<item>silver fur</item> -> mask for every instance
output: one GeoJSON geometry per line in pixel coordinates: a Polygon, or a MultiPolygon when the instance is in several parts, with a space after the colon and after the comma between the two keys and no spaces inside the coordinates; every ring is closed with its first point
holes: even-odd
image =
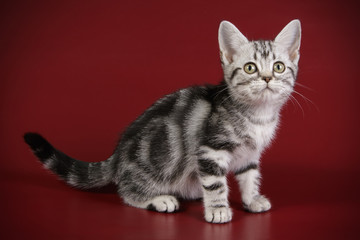
{"type": "Polygon", "coordinates": [[[97,187],[113,182],[118,186],[118,192],[127,204],[140,208],[146,208],[162,212],[172,212],[179,209],[178,198],[190,199],[203,198],[205,211],[205,218],[207,222],[223,223],[231,220],[232,214],[227,197],[229,191],[226,178],[227,173],[234,172],[240,187],[244,208],[251,212],[268,211],[271,207],[270,201],[259,193],[260,180],[259,163],[262,152],[270,143],[274,136],[279,120],[279,114],[282,107],[292,93],[298,69],[301,28],[299,20],[294,20],[287,25],[273,41],[249,41],[234,25],[225,21],[220,24],[219,33],[220,56],[224,73],[224,81],[216,86],[203,86],[186,88],[166,96],[157,101],[126,129],[112,157],[102,163],[86,163],[71,159],[57,150],[39,136],[26,137],[26,140],[46,166],[71,185],[82,188],[97,187]],[[255,64],[257,71],[248,74],[244,68],[248,62],[255,64]],[[285,66],[284,72],[279,73],[274,70],[274,65],[277,61],[285,66]],[[47,154],[38,149],[50,149],[47,154]],[[32,138],[38,140],[39,144],[32,143],[32,138]],[[49,160],[41,159],[50,156],[49,160]],[[42,143],[46,147],[39,147],[42,143]]]}

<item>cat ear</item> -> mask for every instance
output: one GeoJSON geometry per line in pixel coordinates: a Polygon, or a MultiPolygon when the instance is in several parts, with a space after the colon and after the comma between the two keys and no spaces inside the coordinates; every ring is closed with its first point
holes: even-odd
{"type": "Polygon", "coordinates": [[[220,50],[220,54],[221,60],[223,64],[228,64],[232,62],[233,60],[233,55],[237,53],[239,47],[244,44],[248,43],[248,39],[231,23],[227,21],[223,21],[220,23],[218,37],[220,50]]]}
{"type": "Polygon", "coordinates": [[[274,41],[276,45],[277,44],[282,46],[287,50],[290,57],[290,60],[296,63],[296,65],[298,61],[300,56],[299,51],[300,47],[301,35],[301,26],[300,21],[296,19],[287,24],[283,29],[277,36],[274,41]]]}

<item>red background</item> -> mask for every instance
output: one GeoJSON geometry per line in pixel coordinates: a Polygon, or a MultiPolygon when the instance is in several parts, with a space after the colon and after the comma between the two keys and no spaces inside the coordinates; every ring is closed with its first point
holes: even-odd
{"type": "Polygon", "coordinates": [[[264,1],[197,1],[183,0],[178,2],[168,1],[9,1],[0,3],[0,142],[1,165],[0,170],[0,238],[7,239],[160,239],[296,239],[359,239],[358,223],[359,209],[359,106],[359,19],[357,1],[264,1]],[[263,179],[263,192],[272,200],[273,208],[269,213],[253,214],[243,212],[237,187],[231,178],[231,201],[234,211],[233,222],[222,225],[207,224],[203,219],[201,202],[182,202],[182,211],[172,215],[149,212],[125,206],[112,190],[99,193],[78,191],[70,188],[44,170],[22,141],[22,134],[27,131],[36,131],[44,135],[57,147],[72,156],[85,161],[100,161],[111,155],[121,131],[154,101],[163,95],[190,85],[219,82],[222,76],[218,55],[217,32],[220,21],[225,19],[231,21],[250,39],[272,39],[291,19],[301,19],[303,32],[298,83],[308,87],[297,86],[296,90],[314,103],[294,94],[302,109],[295,103],[289,102],[283,111],[281,128],[272,146],[263,157],[262,165],[263,179]]]}

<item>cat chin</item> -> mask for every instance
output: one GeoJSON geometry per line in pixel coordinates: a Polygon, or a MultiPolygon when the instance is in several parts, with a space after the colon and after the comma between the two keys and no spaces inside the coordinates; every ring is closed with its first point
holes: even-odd
{"type": "Polygon", "coordinates": [[[282,104],[283,100],[284,102],[285,100],[283,97],[283,96],[273,89],[267,88],[264,89],[253,96],[253,103],[256,105],[262,104],[261,105],[269,104],[273,105],[282,104]]]}
{"type": "Polygon", "coordinates": [[[260,92],[254,93],[249,93],[246,95],[236,94],[234,99],[239,103],[244,103],[250,106],[257,106],[261,105],[272,104],[272,105],[278,103],[281,99],[281,98],[280,94],[276,93],[275,92],[268,89],[265,90],[260,92]]]}

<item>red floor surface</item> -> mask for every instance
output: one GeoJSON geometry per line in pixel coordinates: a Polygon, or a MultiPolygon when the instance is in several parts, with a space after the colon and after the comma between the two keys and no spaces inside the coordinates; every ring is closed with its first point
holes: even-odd
{"type": "Polygon", "coordinates": [[[359,226],[359,170],[360,164],[359,129],[359,29],[358,4],[354,1],[227,1],[99,1],[15,1],[0,3],[0,152],[1,156],[0,179],[0,239],[360,239],[359,226]],[[97,161],[105,159],[111,154],[119,133],[155,100],[165,94],[189,85],[219,82],[222,74],[218,58],[217,31],[220,21],[226,19],[234,23],[249,39],[272,38],[291,20],[297,18],[301,20],[303,32],[299,78],[296,90],[313,102],[294,94],[297,101],[289,102],[283,111],[281,127],[272,146],[262,158],[263,192],[272,200],[273,208],[268,213],[252,214],[242,211],[239,193],[231,177],[231,203],[234,210],[234,217],[231,223],[219,225],[206,223],[203,218],[201,201],[183,201],[181,211],[175,214],[162,214],[132,208],[124,205],[111,188],[97,193],[71,189],[44,170],[22,141],[22,134],[27,131],[41,132],[57,147],[72,156],[85,161],[97,161]]]}

